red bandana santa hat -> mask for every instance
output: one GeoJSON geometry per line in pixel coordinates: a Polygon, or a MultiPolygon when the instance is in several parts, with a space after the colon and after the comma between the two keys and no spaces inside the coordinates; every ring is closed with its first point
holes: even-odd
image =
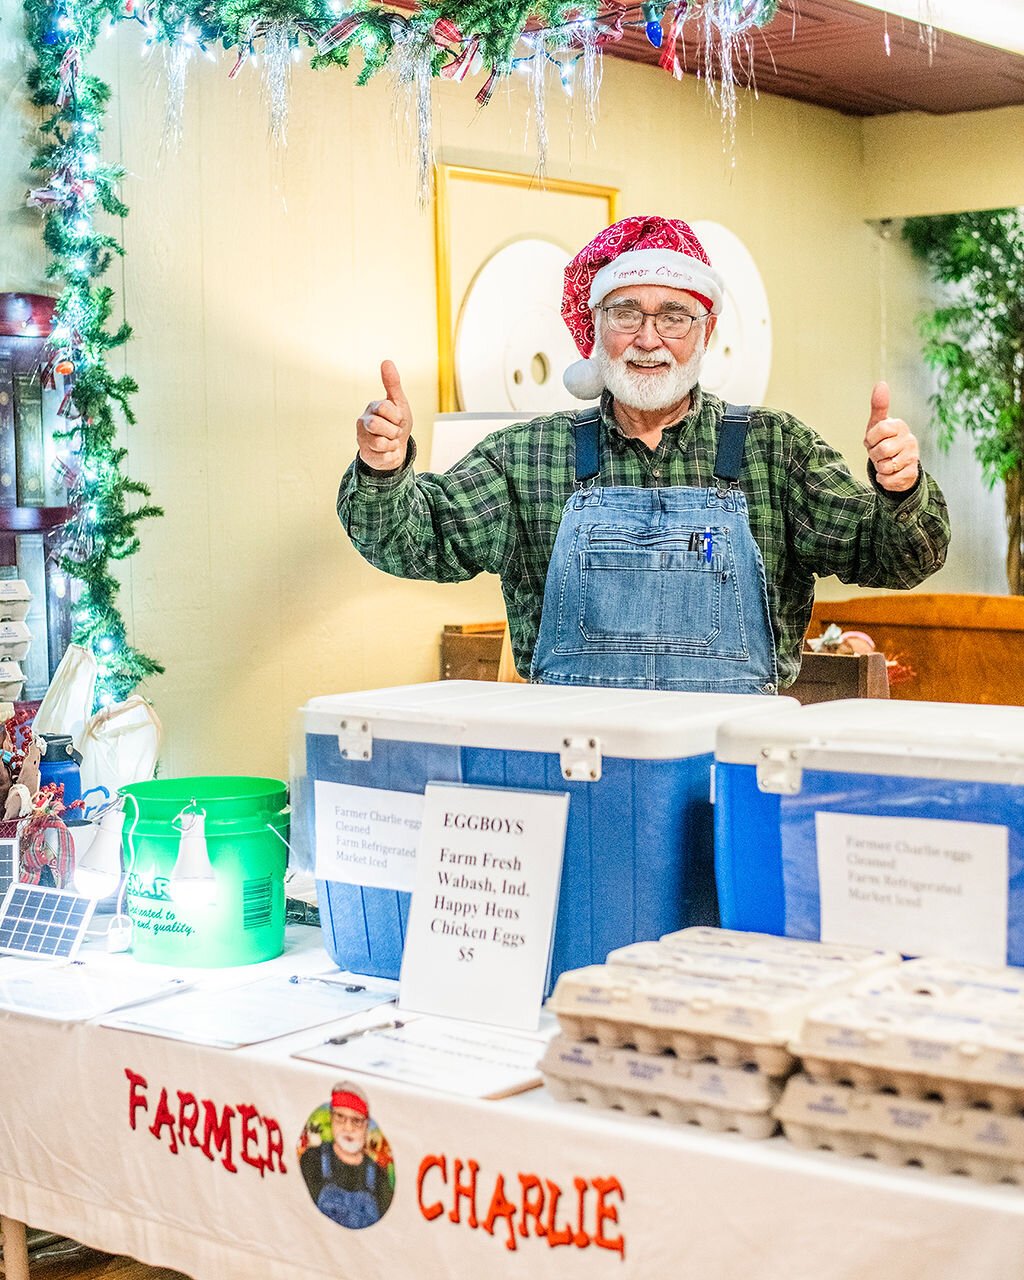
{"type": "Polygon", "coordinates": [[[562,315],[583,358],[569,367],[563,376],[564,386],[579,399],[593,399],[604,389],[603,377],[591,356],[595,340],[594,311],[613,290],[630,285],[658,284],[690,292],[711,314],[718,315],[722,309],[723,284],[693,230],[681,220],[641,215],[622,220],[603,231],[565,267],[562,315]]]}
{"type": "Polygon", "coordinates": [[[334,1086],[331,1095],[331,1109],[339,1109],[344,1108],[352,1111],[363,1117],[369,1117],[369,1105],[364,1095],[351,1084],[344,1083],[334,1086]]]}

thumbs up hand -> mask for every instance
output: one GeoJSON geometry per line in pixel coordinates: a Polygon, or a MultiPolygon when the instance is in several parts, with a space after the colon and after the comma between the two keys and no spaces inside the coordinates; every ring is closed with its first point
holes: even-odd
{"type": "Polygon", "coordinates": [[[398,470],[405,462],[408,440],[412,427],[412,416],[409,404],[402,388],[398,371],[393,361],[385,360],[381,366],[381,377],[386,398],[370,402],[356,423],[359,456],[366,465],[378,471],[398,470]]]}
{"type": "Polygon", "coordinates": [[[877,482],[881,488],[894,493],[904,492],[915,486],[919,473],[919,450],[916,438],[902,419],[890,417],[890,391],[886,382],[879,382],[873,387],[870,414],[863,443],[875,468],[877,482]]]}

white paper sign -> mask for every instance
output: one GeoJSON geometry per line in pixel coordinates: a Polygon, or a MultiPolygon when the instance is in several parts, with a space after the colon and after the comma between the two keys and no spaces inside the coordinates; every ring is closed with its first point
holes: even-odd
{"type": "Polygon", "coordinates": [[[427,785],[416,880],[401,970],[399,1003],[402,1008],[517,1029],[537,1029],[549,962],[568,811],[568,794],[435,784],[427,785]]]}
{"type": "Polygon", "coordinates": [[[820,812],[815,814],[822,940],[892,948],[909,955],[946,956],[980,964],[1006,965],[1008,892],[1008,832],[1005,826],[933,819],[883,817],[820,812]]]}
{"type": "Polygon", "coordinates": [[[328,1064],[342,1072],[353,1071],[392,1078],[404,1083],[469,1097],[500,1098],[541,1085],[542,1079],[538,1064],[556,1025],[529,1036],[444,1018],[419,1017],[398,1026],[354,1034],[342,1043],[328,1042],[292,1055],[328,1064]]]}
{"type": "Polygon", "coordinates": [[[316,780],[315,785],[315,835],[316,843],[315,876],[320,879],[340,881],[362,886],[411,891],[415,882],[415,867],[424,799],[420,794],[355,786],[316,780]]]}

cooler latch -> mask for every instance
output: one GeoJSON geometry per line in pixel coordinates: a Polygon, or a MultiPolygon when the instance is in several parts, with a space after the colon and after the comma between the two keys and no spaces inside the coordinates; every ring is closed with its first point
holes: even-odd
{"type": "Polygon", "coordinates": [[[372,757],[372,729],[368,720],[354,717],[340,721],[338,733],[338,743],[341,756],[346,759],[369,761],[372,757]]]}
{"type": "Polygon", "coordinates": [[[601,778],[602,768],[601,743],[598,738],[591,736],[567,736],[563,739],[560,754],[560,763],[562,775],[566,780],[581,781],[596,781],[601,778]]]}
{"type": "Polygon", "coordinates": [[[802,765],[799,751],[792,748],[778,746],[762,748],[756,767],[756,778],[759,789],[763,792],[785,795],[794,795],[800,793],[802,782],[802,765]]]}

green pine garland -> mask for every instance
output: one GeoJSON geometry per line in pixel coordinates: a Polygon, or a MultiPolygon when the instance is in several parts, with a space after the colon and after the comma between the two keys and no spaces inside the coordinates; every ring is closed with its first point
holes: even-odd
{"type": "Polygon", "coordinates": [[[74,446],[78,474],[69,487],[74,513],[63,533],[59,556],[60,568],[80,585],[73,613],[72,642],[92,648],[98,662],[97,706],[125,699],[142,680],[164,668],[129,644],[116,600],[120,585],[110,572],[110,562],[130,555],[139,548],[138,522],[163,513],[160,508],[145,502],[129,509],[129,499],[149,498],[149,487],[126,476],[122,468],[127,451],[116,447],[116,409],[128,424],[135,422],[129,398],[138,389],[133,378],[112,376],[106,356],[130,338],[129,325],[110,328],[112,290],[96,283],[122,248],[116,237],[96,231],[92,218],[97,208],[120,218],[128,212],[115,191],[124,171],[101,160],[100,141],[110,89],[100,78],[81,73],[66,78],[62,95],[61,65],[70,48],[83,58],[92,48],[105,19],[119,17],[119,6],[93,0],[72,8],[29,0],[25,5],[29,39],[37,57],[28,77],[34,103],[47,112],[32,168],[43,176],[40,189],[51,197],[45,207],[43,238],[50,257],[46,275],[62,284],[51,341],[54,356],[73,367],[75,420],[61,436],[74,446]]]}

